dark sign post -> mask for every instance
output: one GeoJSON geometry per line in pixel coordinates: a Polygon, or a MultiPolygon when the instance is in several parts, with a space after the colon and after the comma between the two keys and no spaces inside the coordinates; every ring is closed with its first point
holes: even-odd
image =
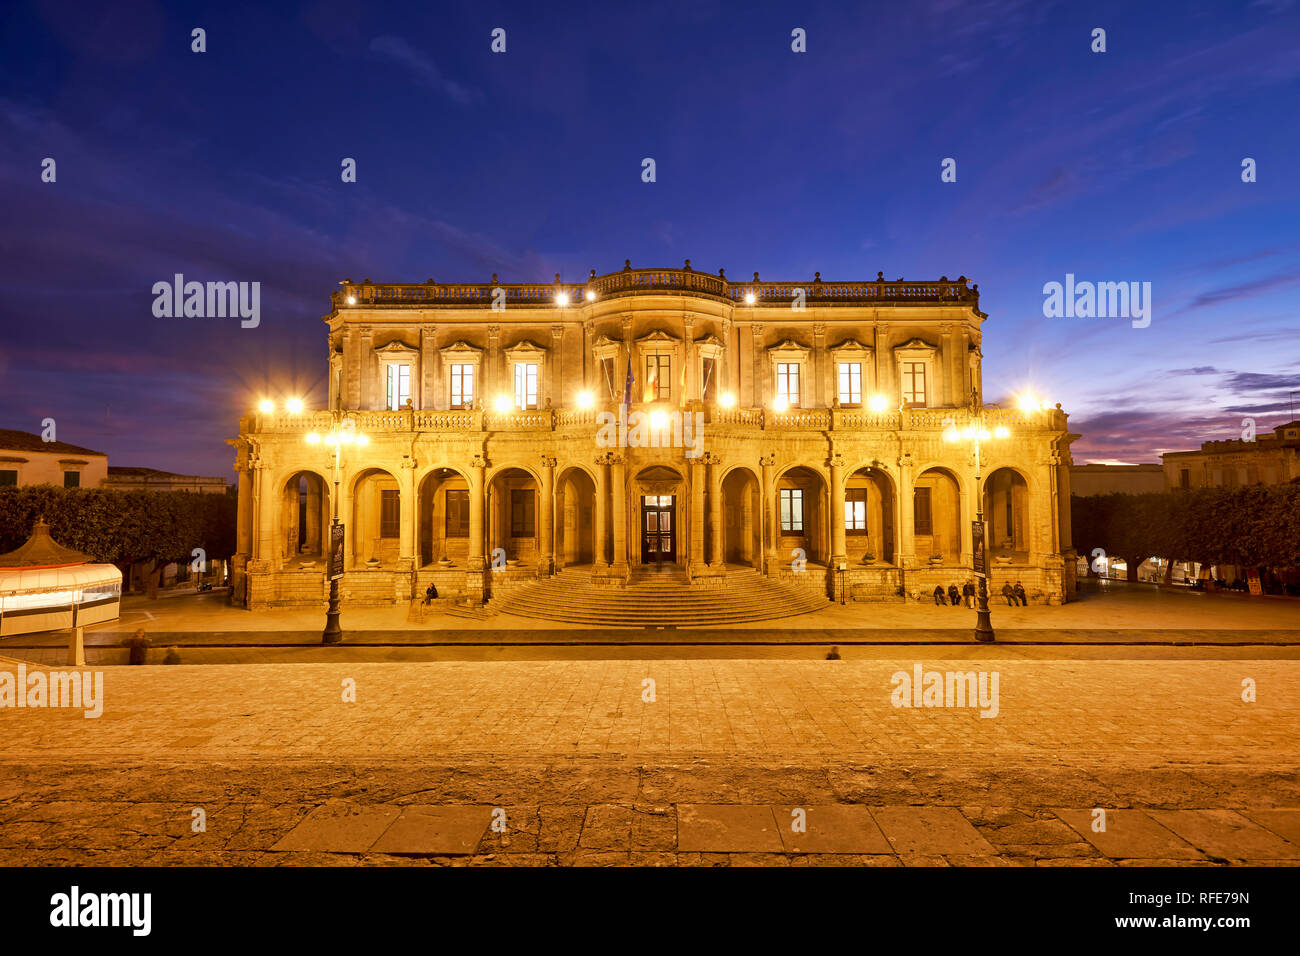
{"type": "Polygon", "coordinates": [[[984,536],[984,522],[975,519],[972,523],[973,557],[973,567],[976,577],[985,578],[987,573],[986,566],[984,536]]]}
{"type": "Polygon", "coordinates": [[[977,623],[974,636],[978,642],[990,642],[995,639],[988,607],[988,582],[985,531],[981,508],[978,519],[972,522],[973,569],[978,583],[977,623]]]}
{"type": "Polygon", "coordinates": [[[338,580],[344,576],[344,556],[345,526],[335,518],[330,530],[330,552],[327,576],[330,582],[329,601],[326,626],[322,635],[322,641],[326,644],[340,643],[343,635],[339,622],[339,595],[338,580]]]}

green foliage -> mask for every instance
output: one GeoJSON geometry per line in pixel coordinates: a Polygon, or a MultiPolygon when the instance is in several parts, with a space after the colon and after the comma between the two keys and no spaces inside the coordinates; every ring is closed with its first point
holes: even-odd
{"type": "Polygon", "coordinates": [[[1215,564],[1280,567],[1300,565],[1300,485],[1188,490],[1137,495],[1114,494],[1071,498],[1072,538],[1078,553],[1090,556],[1093,548],[1104,548],[1108,555],[1125,558],[1131,569],[1150,556],[1215,564]]]}
{"type": "Polygon", "coordinates": [[[94,488],[66,489],[51,485],[0,489],[0,552],[12,551],[27,539],[40,516],[48,521],[52,537],[59,543],[85,553],[100,562],[120,564],[155,559],[160,562],[189,561],[194,548],[203,548],[209,559],[227,558],[234,553],[237,500],[233,494],[127,491],[94,488]]]}

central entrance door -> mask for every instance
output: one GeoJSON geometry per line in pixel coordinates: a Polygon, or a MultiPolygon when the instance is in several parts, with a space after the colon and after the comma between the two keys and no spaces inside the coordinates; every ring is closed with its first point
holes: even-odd
{"type": "Polygon", "coordinates": [[[676,562],[675,495],[659,495],[655,496],[641,496],[641,559],[643,564],[661,562],[676,562]]]}

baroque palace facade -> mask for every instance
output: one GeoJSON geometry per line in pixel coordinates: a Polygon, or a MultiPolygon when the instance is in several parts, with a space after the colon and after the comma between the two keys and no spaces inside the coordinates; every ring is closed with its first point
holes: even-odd
{"type": "Polygon", "coordinates": [[[390,284],[344,280],[328,315],[329,409],[312,411],[278,400],[241,419],[236,448],[240,498],[234,598],[249,608],[323,604],[332,515],[346,526],[344,604],[403,603],[435,584],[440,594],[481,602],[569,567],[597,586],[620,587],[666,565],[686,589],[725,586],[729,571],[805,587],[835,600],[904,600],[971,577],[976,491],[982,489],[993,587],[1019,579],[1037,602],[1061,603],[1075,594],[1075,564],[1069,528],[1069,431],[1061,408],[997,409],[983,403],[978,287],[955,281],[768,282],[693,271],[688,259],[683,269],[625,269],[579,283],[390,284]]]}

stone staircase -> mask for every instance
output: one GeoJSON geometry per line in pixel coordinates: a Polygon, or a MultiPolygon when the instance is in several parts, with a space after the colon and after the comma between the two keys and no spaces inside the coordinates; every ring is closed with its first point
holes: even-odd
{"type": "Polygon", "coordinates": [[[724,587],[691,588],[681,571],[637,569],[627,587],[593,586],[588,569],[565,569],[547,579],[514,588],[493,597],[486,606],[490,611],[521,617],[590,625],[641,627],[695,627],[783,618],[831,606],[828,599],[810,588],[794,586],[763,577],[752,568],[728,568],[724,587]]]}

